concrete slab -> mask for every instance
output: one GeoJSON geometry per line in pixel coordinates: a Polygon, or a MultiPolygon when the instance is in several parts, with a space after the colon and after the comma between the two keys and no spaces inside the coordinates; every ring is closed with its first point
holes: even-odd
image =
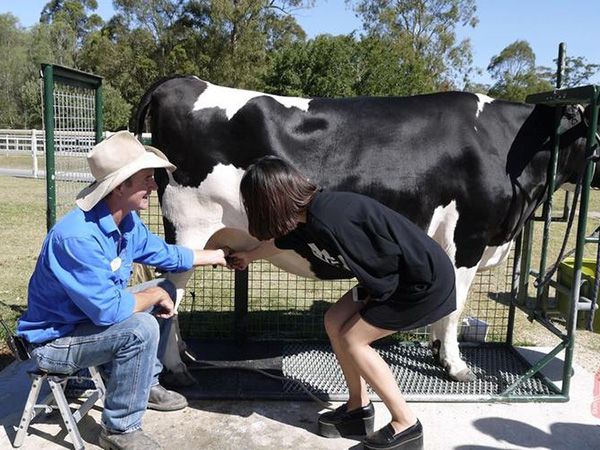
{"type": "MultiPolygon", "coordinates": [[[[594,397],[594,375],[576,366],[572,380],[570,402],[564,403],[411,403],[425,428],[425,448],[433,450],[458,449],[537,449],[566,450],[600,449],[600,419],[593,416],[591,408],[594,397]]],[[[205,400],[191,402],[190,407],[182,411],[167,413],[148,411],[144,420],[144,428],[167,449],[187,450],[198,449],[358,449],[362,447],[359,442],[345,439],[325,439],[315,434],[315,419],[324,408],[312,401],[222,401],[205,400]]],[[[29,363],[12,364],[0,374],[0,449],[10,448],[29,387],[26,371],[29,363]]],[[[28,450],[71,448],[68,434],[61,428],[58,412],[48,417],[36,418],[21,449],[28,450]]],[[[80,423],[79,427],[87,449],[98,449],[95,444],[100,428],[101,407],[97,406],[80,423]]],[[[376,427],[384,426],[390,418],[383,403],[376,403],[376,427]]],[[[523,355],[534,360],[547,353],[547,349],[526,348],[523,355]]],[[[555,380],[562,364],[559,359],[553,363],[549,377],[555,380]]]]}

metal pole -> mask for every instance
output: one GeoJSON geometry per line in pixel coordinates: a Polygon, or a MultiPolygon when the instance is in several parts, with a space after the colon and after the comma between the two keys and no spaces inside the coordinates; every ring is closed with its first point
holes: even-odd
{"type": "Polygon", "coordinates": [[[246,320],[248,313],[248,269],[241,271],[235,271],[234,292],[234,331],[235,341],[242,344],[246,339],[246,320]]]}
{"type": "Polygon", "coordinates": [[[46,207],[47,228],[48,232],[52,227],[56,220],[56,197],[55,174],[55,158],[54,135],[54,110],[53,91],[54,85],[53,66],[44,64],[42,66],[44,85],[44,119],[45,141],[46,171],[47,209],[46,207]]]}
{"type": "MultiPolygon", "coordinates": [[[[560,123],[562,111],[562,106],[555,106],[554,132],[553,139],[553,146],[548,169],[547,198],[544,204],[542,216],[544,219],[544,223],[539,270],[539,280],[543,279],[546,275],[547,253],[552,217],[552,212],[553,194],[555,190],[555,181],[558,163],[558,155],[560,151],[560,123]]],[[[557,88],[561,88],[562,78],[562,73],[564,69],[565,53],[565,44],[561,43],[559,47],[557,75],[557,88]]],[[[536,309],[545,306],[548,289],[547,285],[540,285],[537,290],[536,301],[536,309]]]]}

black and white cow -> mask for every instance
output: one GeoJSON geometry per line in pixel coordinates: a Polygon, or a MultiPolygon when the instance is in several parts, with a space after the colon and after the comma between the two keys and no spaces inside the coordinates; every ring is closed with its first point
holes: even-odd
{"type": "MultiPolygon", "coordinates": [[[[508,255],[512,240],[546,194],[546,178],[555,113],[554,108],[494,100],[486,96],[460,92],[451,92],[396,98],[374,97],[327,99],[290,98],[218,86],[188,75],[162,80],[153,85],[142,98],[137,114],[137,132],[141,133],[145,119],[149,112],[153,144],[164,152],[178,168],[168,179],[165,172],[157,176],[168,240],[196,248],[226,245],[237,248],[255,245],[247,233],[247,220],[240,201],[239,183],[246,167],[258,156],[273,154],[287,159],[319,185],[328,189],[360,192],[376,199],[406,216],[439,242],[455,264],[458,310],[432,326],[431,339],[441,341],[440,359],[453,379],[470,380],[474,376],[460,357],[457,340],[457,322],[475,273],[496,265],[508,255]]],[[[586,126],[576,108],[565,108],[557,185],[574,180],[584,165],[586,126]]],[[[273,263],[286,271],[309,277],[313,276],[310,265],[292,251],[272,259],[273,263]]],[[[185,287],[189,274],[175,280],[179,287],[185,287]]]]}

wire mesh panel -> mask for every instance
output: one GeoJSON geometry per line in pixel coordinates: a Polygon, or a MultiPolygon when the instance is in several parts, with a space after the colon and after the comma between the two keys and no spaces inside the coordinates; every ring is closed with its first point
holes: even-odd
{"type": "Polygon", "coordinates": [[[73,208],[76,195],[87,184],[93,181],[86,160],[87,153],[102,136],[101,94],[100,96],[101,77],[58,66],[43,64],[42,69],[44,80],[44,119],[48,206],[48,228],[52,226],[57,218],[63,215],[73,208]]]}
{"type": "MultiPolygon", "coordinates": [[[[346,292],[356,284],[356,280],[318,281],[290,275],[263,260],[252,264],[249,268],[247,310],[243,312],[243,320],[236,322],[234,278],[234,272],[221,268],[204,267],[196,269],[187,286],[186,292],[179,309],[181,329],[185,338],[234,338],[241,331],[244,337],[257,340],[327,339],[322,321],[325,311],[346,292]]],[[[460,322],[459,339],[467,341],[506,342],[513,258],[512,253],[508,260],[497,268],[480,273],[476,276],[460,322]]],[[[164,235],[158,198],[154,193],[150,199],[150,208],[141,213],[142,218],[156,234],[164,235]]],[[[400,341],[423,341],[429,338],[429,327],[423,327],[406,333],[397,333],[395,338],[400,341]]]]}
{"type": "Polygon", "coordinates": [[[324,338],[323,315],[330,305],[356,284],[356,281],[349,280],[331,281],[316,281],[292,275],[284,272],[266,262],[253,263],[250,269],[249,280],[248,318],[246,325],[246,331],[248,335],[256,338],[269,339],[295,338],[306,339],[324,338]]]}

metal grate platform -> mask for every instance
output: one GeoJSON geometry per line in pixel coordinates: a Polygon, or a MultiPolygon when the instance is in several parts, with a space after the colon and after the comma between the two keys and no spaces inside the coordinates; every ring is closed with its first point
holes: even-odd
{"type": "MultiPolygon", "coordinates": [[[[199,384],[184,393],[191,398],[304,399],[309,398],[299,383],[320,398],[335,401],[342,401],[349,398],[340,368],[328,344],[319,342],[281,342],[253,343],[241,345],[217,343],[193,346],[199,356],[203,361],[190,367],[199,384]]],[[[430,348],[422,343],[395,343],[391,342],[374,346],[391,367],[406,398],[410,401],[519,401],[517,397],[547,397],[558,396],[543,377],[536,376],[522,382],[511,395],[510,399],[503,398],[501,394],[531,367],[509,346],[501,344],[483,344],[476,346],[461,346],[461,353],[477,378],[474,382],[453,382],[436,362],[430,348]]],[[[372,392],[372,399],[377,400],[377,396],[372,392]]]]}
{"type": "MultiPolygon", "coordinates": [[[[506,346],[495,345],[470,347],[461,347],[461,354],[478,378],[472,382],[455,382],[450,379],[443,368],[436,363],[430,348],[419,343],[411,344],[395,344],[376,346],[379,353],[390,366],[405,397],[411,400],[426,401],[431,400],[466,401],[474,397],[499,395],[530,368],[513,350],[506,346]]],[[[291,344],[287,346],[283,361],[284,375],[291,380],[300,381],[314,393],[332,400],[346,400],[348,395],[344,380],[333,353],[328,345],[291,344]]],[[[516,391],[514,395],[551,395],[551,391],[542,378],[533,378],[525,381],[516,391]]],[[[286,382],[284,387],[285,391],[302,393],[301,389],[294,382],[286,382]]],[[[370,391],[375,400],[377,395],[370,391]]]]}

